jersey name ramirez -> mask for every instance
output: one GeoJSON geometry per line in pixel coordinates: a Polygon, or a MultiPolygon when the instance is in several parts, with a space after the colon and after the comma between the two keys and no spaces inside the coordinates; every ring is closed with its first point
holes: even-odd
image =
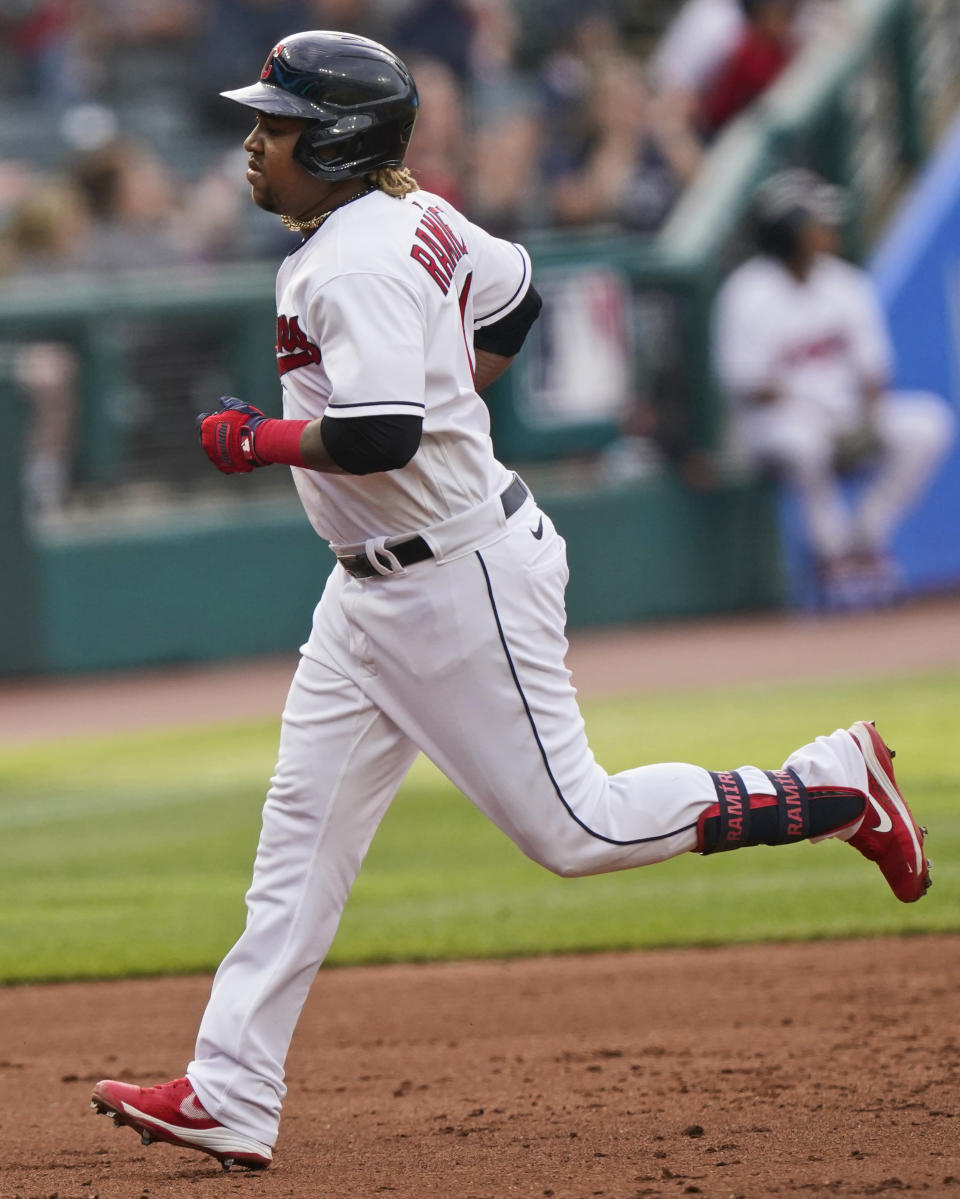
{"type": "Polygon", "coordinates": [[[282,376],[288,372],[309,365],[319,363],[321,359],[320,349],[314,343],[310,342],[299,326],[299,320],[297,316],[288,317],[280,314],[277,320],[277,330],[276,351],[279,374],[282,376]]]}
{"type": "Polygon", "coordinates": [[[426,269],[445,295],[449,288],[456,265],[468,250],[465,242],[455,234],[443,217],[442,211],[435,205],[425,210],[415,233],[416,240],[411,248],[410,255],[426,269]]]}

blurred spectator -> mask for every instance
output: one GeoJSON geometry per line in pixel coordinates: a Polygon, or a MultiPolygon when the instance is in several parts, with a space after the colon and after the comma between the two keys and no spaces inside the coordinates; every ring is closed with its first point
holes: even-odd
{"type": "Polygon", "coordinates": [[[170,57],[163,52],[172,46],[181,56],[200,26],[201,16],[206,6],[198,0],[97,0],[97,4],[84,4],[74,0],[78,23],[91,53],[99,59],[100,84],[110,88],[117,80],[117,70],[122,81],[137,82],[122,74],[126,57],[143,67],[150,55],[155,56],[158,68],[169,65],[170,57]],[[143,56],[134,52],[140,47],[146,52],[143,56]]]}
{"type": "MultiPolygon", "coordinates": [[[[44,126],[36,153],[24,133],[0,129],[0,153],[55,167],[78,150],[94,151],[119,133],[174,165],[165,179],[152,164],[143,164],[143,185],[117,171],[117,188],[144,192],[139,199],[127,196],[111,213],[97,212],[88,264],[96,270],[254,254],[275,246],[265,229],[234,209],[243,189],[234,192],[225,173],[227,146],[239,146],[245,131],[217,93],[242,78],[287,31],[308,26],[349,29],[394,44],[414,62],[425,97],[412,162],[424,182],[506,237],[551,220],[542,167],[552,182],[559,173],[582,195],[559,203],[567,222],[597,219],[643,230],[655,228],[693,168],[692,144],[679,105],[661,104],[638,83],[631,98],[625,72],[617,72],[623,100],[645,130],[629,182],[627,116],[615,131],[603,108],[597,80],[609,60],[623,57],[629,3],[603,0],[586,7],[573,0],[467,0],[96,0],[10,0],[0,15],[0,88],[19,105],[22,96],[36,92],[44,126]],[[148,201],[152,189],[154,214],[120,212],[148,201]],[[620,176],[594,196],[607,165],[620,176]],[[182,178],[201,181],[188,195],[182,194],[182,178]],[[205,207],[190,204],[203,189],[205,207]],[[612,193],[625,188],[620,206],[612,193]]],[[[687,0],[690,5],[724,5],[734,0],[687,0]]]]}
{"type": "Polygon", "coordinates": [[[471,46],[475,25],[473,13],[469,0],[414,0],[411,6],[401,13],[390,34],[390,45],[406,62],[409,58],[422,57],[438,60],[446,65],[462,82],[466,82],[471,72],[471,46]]]}
{"type": "Polygon", "coordinates": [[[199,0],[100,0],[94,5],[79,5],[89,28],[106,37],[109,43],[158,42],[181,39],[195,27],[202,6],[199,0]]]}
{"type": "Polygon", "coordinates": [[[54,105],[78,99],[85,94],[87,85],[84,56],[81,48],[79,5],[72,0],[7,0],[0,12],[0,42],[9,61],[8,85],[14,94],[31,97],[54,105]]]}
{"type": "Polygon", "coordinates": [[[59,511],[65,506],[71,485],[75,425],[79,407],[78,384],[79,363],[71,347],[61,343],[37,342],[17,347],[13,362],[13,375],[28,403],[29,415],[23,454],[23,490],[26,512],[36,516],[59,511]]]}
{"type": "Polygon", "coordinates": [[[888,553],[891,536],[940,463],[953,437],[953,414],[941,397],[926,393],[889,391],[893,357],[885,321],[868,274],[837,257],[837,229],[844,217],[845,196],[810,171],[793,169],[775,174],[760,187],[754,204],[757,253],[734,272],[721,289],[716,306],[715,354],[717,370],[730,402],[730,445],[751,464],[772,470],[798,491],[825,603],[848,606],[889,599],[896,586],[896,569],[888,553]],[[852,467],[869,476],[857,502],[850,504],[840,481],[852,467]]]}
{"type": "Polygon", "coordinates": [[[580,122],[583,106],[592,87],[594,77],[604,62],[612,56],[622,53],[619,30],[612,18],[601,10],[578,15],[569,25],[559,26],[554,46],[541,62],[539,68],[545,102],[555,141],[564,144],[580,122]]]}
{"type": "Polygon", "coordinates": [[[118,138],[75,159],[71,179],[85,202],[91,223],[80,265],[99,273],[177,266],[205,261],[227,249],[238,224],[243,196],[241,170],[231,157],[230,166],[236,168],[236,182],[225,176],[225,162],[216,162],[197,184],[188,185],[173,169],[146,146],[126,138],[118,138]]]}
{"type": "Polygon", "coordinates": [[[793,26],[799,0],[740,0],[747,21],[739,39],[715,73],[703,96],[701,114],[704,130],[708,136],[714,135],[731,119],[754,101],[777,77],[791,59],[797,43],[793,26]]]}
{"type": "Polygon", "coordinates": [[[85,202],[92,224],[85,246],[83,265],[91,270],[110,273],[122,270],[174,265],[183,258],[174,232],[173,223],[178,204],[170,173],[158,159],[144,147],[126,140],[119,139],[79,157],[73,166],[72,180],[85,202]]]}
{"type": "MultiPolygon", "coordinates": [[[[78,406],[78,367],[72,347],[52,341],[36,341],[13,349],[13,374],[29,406],[28,430],[23,455],[23,482],[27,510],[33,514],[52,512],[63,507],[70,485],[73,434],[78,406]]],[[[48,182],[31,189],[9,215],[0,244],[0,281],[24,282],[47,276],[56,276],[76,268],[81,260],[81,248],[88,226],[81,198],[68,186],[60,182],[48,182]]]]}
{"type": "MultiPolygon", "coordinates": [[[[196,192],[145,147],[125,140],[118,140],[79,158],[72,177],[85,198],[91,221],[80,262],[88,271],[104,274],[165,269],[199,264],[214,251],[213,234],[235,228],[240,195],[209,176],[196,192]],[[197,198],[217,207],[196,208],[197,198]]],[[[194,418],[207,383],[220,370],[221,350],[216,338],[211,338],[209,323],[186,316],[131,325],[123,334],[129,371],[122,405],[131,443],[129,467],[135,473],[140,459],[148,461],[192,438],[194,418]]],[[[171,457],[170,481],[183,486],[198,473],[197,462],[182,454],[171,457]]]]}
{"type": "Polygon", "coordinates": [[[474,134],[470,195],[467,212],[497,236],[510,239],[519,236],[521,231],[545,222],[537,164],[541,146],[541,128],[537,113],[527,106],[509,114],[501,112],[481,125],[474,134]]]}
{"type": "Polygon", "coordinates": [[[95,5],[75,0],[88,63],[90,83],[89,98],[123,111],[133,127],[154,133],[184,122],[200,86],[192,61],[202,5],[199,0],[98,0],[95,5]]]}
{"type": "Polygon", "coordinates": [[[37,187],[38,173],[28,162],[0,158],[0,225],[5,225],[12,215],[18,204],[30,194],[37,187]]]}
{"type": "Polygon", "coordinates": [[[406,164],[414,174],[420,186],[443,197],[462,210],[465,206],[466,168],[469,140],[465,123],[464,108],[459,82],[451,69],[441,61],[433,59],[411,59],[407,63],[417,82],[420,106],[406,164]]]}
{"type": "Polygon", "coordinates": [[[298,28],[317,28],[349,31],[367,36],[373,36],[367,29],[376,19],[374,8],[367,0],[304,0],[302,7],[302,19],[298,28]]]}
{"type": "Polygon", "coordinates": [[[585,126],[581,137],[569,147],[566,162],[556,153],[550,166],[553,219],[561,225],[615,224],[623,228],[648,234],[656,231],[667,217],[680,193],[696,171],[700,156],[700,145],[680,106],[662,100],[651,92],[639,63],[625,55],[613,54],[600,61],[587,102],[585,126]]]}
{"type": "Polygon", "coordinates": [[[5,222],[0,247],[0,279],[21,279],[58,274],[79,268],[83,255],[83,244],[89,230],[89,224],[82,195],[67,183],[59,180],[42,180],[36,177],[12,207],[5,222]]]}
{"type": "Polygon", "coordinates": [[[472,149],[468,165],[470,177],[468,212],[498,237],[512,238],[531,225],[543,223],[538,165],[543,135],[539,87],[536,78],[518,64],[520,25],[510,0],[473,0],[476,25],[471,54],[473,72],[468,94],[469,127],[472,132],[472,149]]]}
{"type": "Polygon", "coordinates": [[[667,95],[685,98],[693,110],[739,42],[746,26],[746,17],[740,0],[685,0],[659,40],[651,59],[651,77],[658,90],[667,95]]]}
{"type": "Polygon", "coordinates": [[[211,127],[219,130],[236,129],[236,115],[232,106],[219,97],[220,91],[238,86],[250,76],[251,65],[264,62],[269,51],[283,36],[303,27],[304,5],[296,0],[211,0],[204,7],[191,59],[194,69],[195,104],[211,127]]]}

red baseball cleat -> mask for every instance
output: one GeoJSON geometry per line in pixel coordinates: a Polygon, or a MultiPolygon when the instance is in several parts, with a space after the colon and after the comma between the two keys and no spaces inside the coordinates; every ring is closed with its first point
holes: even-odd
{"type": "Polygon", "coordinates": [[[182,1078],[149,1088],[108,1080],[100,1081],[94,1089],[90,1106],[99,1113],[112,1116],[115,1126],[128,1125],[140,1133],[143,1144],[161,1141],[207,1153],[218,1159],[226,1172],[235,1164],[252,1168],[266,1168],[272,1160],[272,1148],[249,1137],[226,1128],[211,1118],[201,1106],[188,1079],[182,1078]]]}
{"type": "Polygon", "coordinates": [[[862,824],[849,843],[870,860],[876,862],[897,898],[904,902],[920,900],[931,885],[930,862],[925,858],[923,846],[926,830],[915,823],[908,806],[896,783],[892,762],[894,755],[877,732],[872,721],[854,723],[848,730],[863,754],[869,777],[869,803],[862,824]]]}

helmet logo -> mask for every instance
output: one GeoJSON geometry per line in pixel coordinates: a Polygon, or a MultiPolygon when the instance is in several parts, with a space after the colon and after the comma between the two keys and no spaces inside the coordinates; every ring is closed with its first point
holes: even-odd
{"type": "Polygon", "coordinates": [[[274,69],[274,62],[276,58],[284,49],[284,43],[278,43],[271,52],[266,61],[260,75],[261,80],[268,80],[272,74],[274,69]]]}

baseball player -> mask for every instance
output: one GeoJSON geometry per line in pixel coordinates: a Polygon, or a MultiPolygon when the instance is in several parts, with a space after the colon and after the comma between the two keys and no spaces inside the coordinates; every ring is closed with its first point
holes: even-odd
{"type": "Polygon", "coordinates": [[[772,175],[756,192],[753,217],[758,253],[733,272],[718,294],[715,318],[715,356],[718,373],[730,401],[730,445],[757,467],[770,467],[798,491],[825,600],[831,604],[885,598],[894,580],[889,545],[891,535],[941,462],[952,440],[954,423],[951,411],[939,395],[888,390],[893,357],[884,319],[868,274],[837,256],[837,229],[845,217],[846,198],[843,192],[807,169],[793,168],[772,175]],[[858,463],[873,472],[856,505],[847,502],[840,483],[845,467],[858,463]]]}
{"type": "Polygon", "coordinates": [[[526,250],[488,235],[438,196],[421,191],[402,165],[416,114],[418,93],[403,63],[377,43],[339,32],[304,32],[285,38],[271,51],[258,83],[224,94],[255,111],[257,123],[245,142],[253,200],[304,235],[279,269],[277,358],[284,398],[284,418],[268,419],[254,406],[227,396],[200,424],[203,449],[224,474],[281,464],[291,467],[308,517],[336,555],[285,705],[278,763],[266,800],[244,932],[218,970],[186,1077],[149,1088],[105,1080],[93,1090],[93,1107],[152,1140],[198,1149],[229,1165],[268,1166],[284,1099],[284,1062],[297,1020],[378,822],[420,750],[529,856],[560,875],[576,876],[650,864],[678,854],[840,836],[877,863],[899,899],[919,900],[929,882],[922,837],[897,787],[887,746],[868,722],[821,737],[790,755],[782,769],[715,772],[679,763],[644,765],[611,777],[592,758],[564,659],[565,545],[525,484],[495,459],[479,390],[510,364],[540,307],[526,250]]]}

